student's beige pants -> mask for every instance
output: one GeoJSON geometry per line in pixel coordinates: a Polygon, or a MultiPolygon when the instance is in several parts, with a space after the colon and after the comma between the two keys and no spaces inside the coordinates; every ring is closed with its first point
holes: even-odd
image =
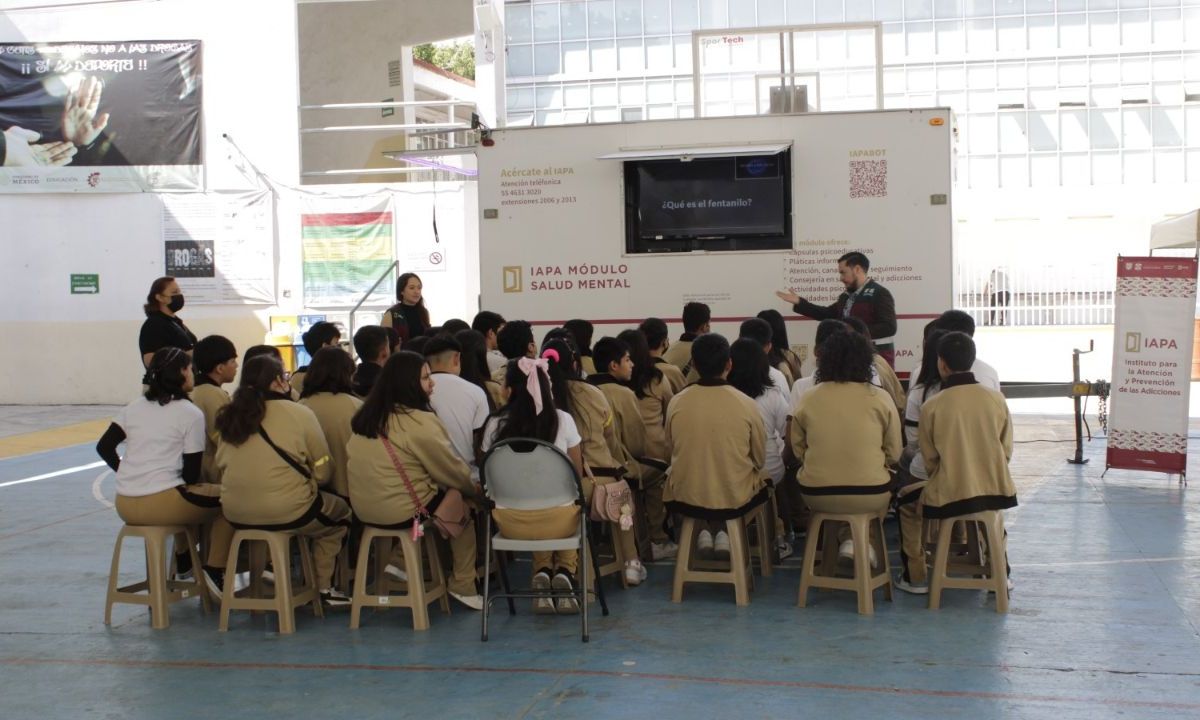
{"type": "MultiPolygon", "coordinates": [[[[220,505],[220,484],[194,484],[179,486],[150,495],[133,497],[117,495],[115,505],[119,517],[128,525],[193,525],[202,526],[210,530],[210,544],[205,566],[221,569],[225,567],[233,529],[223,516],[220,505]]],[[[183,548],[186,540],[176,537],[177,551],[183,548]]]]}
{"type": "Polygon", "coordinates": [[[897,507],[901,545],[901,557],[908,580],[915,585],[923,585],[927,583],[928,575],[924,545],[923,519],[919,509],[919,494],[928,481],[918,481],[899,489],[898,496],[902,501],[909,497],[908,502],[901,502],[897,507]],[[915,492],[917,497],[911,497],[915,492]]]}
{"type": "MultiPolygon", "coordinates": [[[[533,510],[520,510],[500,508],[493,509],[493,518],[505,537],[518,540],[556,539],[569,537],[578,532],[580,522],[579,515],[580,509],[574,505],[533,510]]],[[[533,569],[535,573],[544,568],[552,570],[563,569],[575,575],[578,567],[578,550],[533,552],[533,569]]]]}

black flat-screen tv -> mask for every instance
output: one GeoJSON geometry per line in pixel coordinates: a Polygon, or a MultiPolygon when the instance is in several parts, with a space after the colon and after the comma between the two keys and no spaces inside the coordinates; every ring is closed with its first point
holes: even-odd
{"type": "Polygon", "coordinates": [[[667,253],[672,252],[792,249],[791,224],[790,150],[778,154],[706,157],[689,160],[663,159],[628,161],[624,163],[626,222],[626,251],[630,253],[667,253]]]}

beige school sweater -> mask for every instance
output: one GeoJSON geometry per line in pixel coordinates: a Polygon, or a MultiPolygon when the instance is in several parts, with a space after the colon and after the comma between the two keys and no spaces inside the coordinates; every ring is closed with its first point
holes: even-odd
{"type": "Polygon", "coordinates": [[[351,434],[350,422],[352,417],[362,405],[362,400],[350,393],[337,393],[321,392],[302,399],[299,403],[313,411],[324,433],[332,459],[333,470],[329,490],[344,498],[348,497],[347,465],[348,461],[347,444],[351,434]]]}
{"type": "Polygon", "coordinates": [[[685,376],[680,368],[660,358],[655,358],[655,367],[661,371],[673,395],[678,393],[688,384],[685,376]]]}
{"type": "MultiPolygon", "coordinates": [[[[570,411],[582,439],[581,448],[584,463],[596,476],[613,476],[612,470],[623,470],[625,465],[621,458],[614,455],[613,451],[618,445],[614,414],[607,399],[602,391],[582,380],[572,380],[567,383],[571,406],[570,411]]],[[[585,487],[585,491],[590,493],[590,487],[585,487]]]]}
{"type": "Polygon", "coordinates": [[[609,447],[612,455],[622,461],[622,465],[633,479],[641,479],[641,467],[636,458],[645,457],[647,433],[636,396],[632,390],[614,380],[609,374],[592,375],[588,380],[604,394],[613,412],[614,420],[614,430],[613,437],[615,444],[609,447]]]}
{"type": "MultiPolygon", "coordinates": [[[[426,506],[441,489],[458,489],[466,498],[475,495],[475,489],[469,467],[455,452],[444,427],[435,413],[415,410],[397,411],[389,419],[387,436],[418,497],[426,506]]],[[[396,469],[380,439],[352,434],[347,445],[349,455],[348,478],[350,501],[356,516],[365,523],[376,525],[392,525],[409,521],[416,513],[416,507],[400,474],[396,469]]]]}
{"type": "Polygon", "coordinates": [[[678,368],[682,371],[686,368],[690,368],[691,364],[691,355],[692,339],[685,340],[681,338],[677,341],[671,344],[663,355],[663,360],[678,368]]]}
{"type": "Polygon", "coordinates": [[[683,374],[672,365],[661,363],[656,366],[661,370],[665,369],[662,378],[654,382],[648,387],[644,397],[638,399],[638,404],[646,432],[645,457],[667,464],[670,459],[670,448],[667,441],[665,425],[668,406],[677,393],[673,388],[673,383],[665,370],[673,370],[682,382],[683,374]]]}
{"type": "Polygon", "coordinates": [[[502,384],[489,379],[489,381],[485,382],[486,389],[496,409],[502,408],[505,404],[505,400],[502,389],[502,384]]]}
{"type": "Polygon", "coordinates": [[[874,354],[873,363],[879,378],[882,389],[886,391],[891,398],[901,416],[905,413],[907,399],[905,391],[894,370],[880,354],[874,354]]]}
{"type": "Polygon", "coordinates": [[[664,500],[701,508],[717,510],[739,508],[747,504],[765,487],[766,431],[762,416],[753,400],[725,382],[704,380],[687,388],[673,398],[667,410],[666,427],[667,441],[671,451],[671,465],[664,493],[664,500]]]}
{"type": "Polygon", "coordinates": [[[221,503],[225,517],[234,524],[253,525],[280,525],[296,521],[311,511],[318,496],[318,485],[327,482],[333,472],[327,442],[315,415],[306,407],[287,399],[268,399],[262,425],[272,442],[310,472],[307,479],[290,465],[256,433],[237,447],[220,438],[215,460],[221,479],[221,503]]]}
{"type": "Polygon", "coordinates": [[[958,373],[944,381],[940,392],[921,407],[918,439],[928,472],[929,480],[922,495],[924,517],[945,518],[989,510],[998,510],[1017,506],[1016,490],[1007,466],[1012,454],[1012,425],[1005,399],[1000,393],[978,384],[971,373],[958,373]]]}
{"type": "Polygon", "coordinates": [[[202,460],[201,478],[203,483],[220,483],[220,476],[215,467],[215,459],[218,436],[215,426],[215,419],[218,411],[230,402],[230,395],[219,386],[207,383],[195,386],[190,395],[191,401],[203,412],[205,419],[205,448],[202,460]]]}
{"type": "Polygon", "coordinates": [[[888,492],[890,481],[888,466],[898,461],[903,445],[900,421],[891,398],[886,392],[868,383],[850,383],[824,382],[816,385],[802,396],[792,416],[790,443],[797,460],[804,464],[797,479],[803,493],[815,495],[835,495],[860,492],[867,486],[880,493],[888,492]]]}

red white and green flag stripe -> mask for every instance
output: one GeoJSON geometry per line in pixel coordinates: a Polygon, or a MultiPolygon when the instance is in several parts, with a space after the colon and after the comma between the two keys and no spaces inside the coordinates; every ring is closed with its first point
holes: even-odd
{"type": "MultiPolygon", "coordinates": [[[[385,202],[384,209],[361,212],[339,213],[309,213],[301,215],[304,301],[309,307],[353,306],[394,260],[393,214],[385,202]]],[[[377,291],[386,300],[393,290],[390,280],[384,282],[377,291]]]]}

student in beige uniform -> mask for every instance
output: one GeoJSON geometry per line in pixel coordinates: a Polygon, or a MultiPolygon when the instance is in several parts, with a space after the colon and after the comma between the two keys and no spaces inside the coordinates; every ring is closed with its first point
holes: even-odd
{"type": "MultiPolygon", "coordinates": [[[[191,359],[185,351],[175,347],[166,347],[152,354],[146,375],[147,387],[144,395],[131,403],[118,413],[96,446],[98,454],[115,473],[117,513],[127,525],[202,525],[211,529],[211,539],[204,569],[209,588],[219,594],[224,580],[224,569],[233,531],[222,515],[219,499],[221,486],[200,482],[205,438],[203,413],[187,399],[194,382],[191,359]],[[117,447],[125,442],[125,457],[118,456],[117,447]]],[[[183,575],[200,569],[191,568],[190,554],[186,550],[186,536],[176,537],[177,570],[183,575]]]]}
{"type": "MultiPolygon", "coordinates": [[[[548,369],[556,406],[572,415],[582,440],[582,451],[584,468],[583,489],[590,499],[595,483],[607,484],[628,476],[630,472],[625,463],[631,458],[621,445],[612,408],[603,392],[582,379],[579,358],[567,332],[552,329],[543,345],[543,358],[548,356],[547,351],[553,351],[553,356],[548,357],[548,369]]],[[[647,578],[647,571],[638,557],[633,529],[625,530],[616,523],[611,523],[611,531],[615,542],[620,544],[622,554],[625,558],[624,576],[626,585],[638,585],[647,578]]]]}
{"type": "Polygon", "coordinates": [[[220,437],[215,462],[222,477],[221,502],[226,517],[235,527],[290,531],[312,540],[317,586],[323,603],[332,606],[346,606],[350,599],[332,587],[334,565],[352,516],[347,503],[333,493],[318,490],[334,473],[328,445],[318,420],[311,410],[291,400],[291,390],[281,364],[268,354],[247,361],[231,402],[218,413],[216,425],[220,437]]]}
{"type": "MultiPolygon", "coordinates": [[[[802,466],[798,478],[803,499],[816,512],[847,513],[886,512],[891,498],[891,478],[888,468],[898,461],[902,448],[900,422],[893,401],[884,391],[870,383],[874,352],[871,342],[857,333],[834,333],[820,345],[815,387],[804,395],[794,411],[790,430],[793,453],[802,466]]],[[[840,558],[853,558],[853,547],[846,528],[839,550],[840,558]]],[[[872,549],[872,564],[879,562],[872,549]]]]}
{"type": "MultiPolygon", "coordinates": [[[[377,383],[352,422],[353,434],[348,442],[350,498],[356,515],[364,524],[386,528],[410,528],[419,511],[414,495],[430,515],[453,494],[469,499],[479,493],[468,466],[456,453],[443,425],[429,404],[435,381],[423,356],[402,350],[389,358],[377,383]],[[395,467],[398,462],[404,474],[395,467]]],[[[475,586],[476,541],[473,520],[469,520],[459,536],[448,538],[452,557],[452,571],[448,586],[451,596],[473,610],[482,610],[483,600],[475,586]]]]}
{"type": "Polygon", "coordinates": [[[355,396],[352,386],[352,379],[355,367],[353,361],[347,353],[338,347],[327,347],[319,350],[310,365],[300,404],[312,411],[320,426],[329,448],[332,461],[332,472],[327,489],[348,502],[349,498],[347,470],[349,457],[346,445],[351,435],[351,419],[362,405],[362,400],[355,396]]]}
{"type": "MultiPolygon", "coordinates": [[[[628,345],[633,363],[632,374],[628,384],[634,392],[645,431],[644,453],[636,457],[642,468],[641,486],[643,491],[645,510],[650,533],[650,551],[652,560],[675,558],[678,547],[664,529],[667,516],[663,495],[670,458],[670,450],[666,442],[665,423],[667,408],[675,394],[668,373],[673,371],[682,382],[682,373],[673,365],[653,362],[644,336],[639,330],[625,330],[617,338],[628,345]]],[[[662,329],[664,340],[666,331],[665,324],[662,329]]]]}
{"type": "Polygon", "coordinates": [[[784,374],[788,381],[788,389],[801,377],[801,362],[799,357],[790,347],[785,319],[779,311],[772,309],[767,309],[757,313],[757,318],[764,320],[769,324],[772,330],[772,348],[769,354],[770,364],[784,374]]]}
{"type": "Polygon", "coordinates": [[[692,366],[691,347],[696,338],[710,331],[711,310],[707,304],[696,302],[689,302],[683,308],[682,321],[684,328],[684,332],[678,341],[670,346],[663,355],[664,360],[680,368],[688,383],[695,382],[700,376],[692,366]]]}
{"type": "MultiPolygon", "coordinates": [[[[537,356],[537,346],[535,342],[532,327],[528,322],[521,320],[506,322],[497,335],[497,346],[499,350],[509,361],[523,357],[533,358],[537,356]]],[[[507,364],[493,372],[492,379],[499,384],[503,385],[507,374],[507,364]]]]}
{"type": "Polygon", "coordinates": [[[195,387],[190,394],[190,400],[204,413],[206,442],[201,471],[202,482],[219,483],[220,479],[215,470],[214,463],[217,441],[215,419],[218,411],[230,402],[230,395],[221,387],[236,380],[238,365],[237,353],[233,343],[223,336],[213,335],[201,339],[194,348],[193,358],[196,380],[195,387]]]}
{"type": "MultiPolygon", "coordinates": [[[[341,331],[335,324],[324,321],[320,321],[313,324],[302,336],[303,347],[311,360],[322,347],[338,346],[341,339],[341,331]]],[[[289,382],[293,392],[293,399],[298,399],[303,390],[303,385],[308,368],[308,364],[299,367],[291,374],[289,382]]]]}
{"type": "Polygon", "coordinates": [[[592,355],[592,340],[594,333],[594,325],[589,321],[582,319],[573,319],[565,322],[562,327],[571,334],[579,356],[581,370],[584,377],[597,374],[598,370],[592,355]]]}
{"type": "Polygon", "coordinates": [[[492,380],[486,343],[483,335],[476,330],[468,329],[454,333],[454,339],[461,346],[460,369],[460,377],[482,389],[487,397],[489,414],[494,412],[503,405],[504,399],[500,384],[492,380]]]}
{"type": "Polygon", "coordinates": [[[650,317],[643,321],[639,326],[637,330],[644,336],[651,362],[666,380],[672,394],[676,394],[686,386],[687,382],[683,373],[679,368],[665,360],[663,356],[671,346],[668,336],[669,332],[666,324],[662,319],[650,317]]]}
{"type": "Polygon", "coordinates": [[[927,519],[945,519],[978,512],[1009,509],[1017,505],[1016,489],[1011,477],[1008,464],[1012,454],[1012,426],[1009,411],[1002,394],[979,383],[970,370],[976,361],[974,342],[963,332],[951,332],[940,339],[937,346],[941,391],[922,406],[919,424],[919,444],[928,472],[929,480],[921,494],[922,516],[927,519]]]}
{"type": "Polygon", "coordinates": [[[671,401],[666,418],[666,433],[671,452],[671,465],[665,491],[667,510],[709,522],[697,537],[697,551],[702,555],[714,554],[728,559],[730,547],[724,524],[727,520],[744,516],[769,498],[765,469],[765,449],[766,431],[762,417],[754,401],[726,382],[731,367],[729,343],[723,336],[713,333],[700,336],[692,346],[692,361],[701,379],[684,390],[671,401]]]}
{"type": "MultiPolygon", "coordinates": [[[[581,438],[571,416],[555,406],[548,373],[548,359],[521,358],[508,363],[505,387],[506,403],[488,419],[483,431],[481,449],[485,453],[498,442],[511,438],[533,438],[552,443],[567,455],[580,478],[584,477],[582,462],[581,438]]],[[[573,535],[579,528],[579,507],[573,504],[537,510],[525,510],[497,507],[491,513],[504,536],[525,540],[564,538],[573,535]]],[[[533,552],[533,571],[532,588],[536,591],[572,591],[575,586],[579,559],[577,550],[533,552]]],[[[560,598],[557,603],[545,597],[534,601],[534,612],[544,614],[573,614],[579,611],[578,601],[572,598],[560,598]]]]}

